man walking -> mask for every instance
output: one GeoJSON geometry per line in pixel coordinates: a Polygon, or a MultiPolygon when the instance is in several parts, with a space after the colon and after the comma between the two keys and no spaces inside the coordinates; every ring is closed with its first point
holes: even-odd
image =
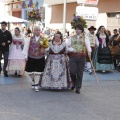
{"type": "MultiPolygon", "coordinates": [[[[95,48],[95,47],[99,46],[99,43],[97,38],[95,34],[95,32],[96,28],[94,26],[90,26],[92,27],[88,28],[89,32],[87,36],[88,36],[90,42],[91,50],[92,48],[91,59],[92,59],[95,48]]],[[[92,72],[92,70],[90,61],[88,55],[86,61],[86,66],[87,68],[86,69],[89,73],[90,75],[92,72]]]]}
{"type": "Polygon", "coordinates": [[[67,48],[70,53],[69,52],[70,64],[70,73],[74,86],[72,88],[73,91],[76,87],[76,93],[79,94],[80,94],[80,90],[82,85],[83,73],[85,65],[86,54],[88,50],[88,54],[89,56],[91,55],[91,51],[90,42],[87,36],[84,35],[84,29],[82,25],[79,24],[75,26],[75,28],[76,34],[70,38],[67,42],[67,44],[68,48],[67,48]],[[86,49],[87,47],[87,51],[86,49]]]}
{"type": "MultiPolygon", "coordinates": [[[[6,31],[7,24],[4,20],[1,24],[0,35],[0,62],[1,64],[2,54],[4,58],[4,63],[3,68],[4,76],[7,77],[8,77],[8,75],[6,69],[8,62],[9,48],[9,46],[12,42],[12,37],[11,33],[7,30],[6,31]]],[[[0,73],[2,70],[3,69],[0,69],[0,73]]]]}
{"type": "Polygon", "coordinates": [[[33,90],[34,88],[35,92],[38,92],[39,90],[39,82],[42,76],[43,71],[45,66],[45,56],[44,49],[43,51],[40,45],[40,42],[42,38],[40,34],[41,31],[39,27],[37,26],[35,26],[34,29],[34,36],[31,37],[29,41],[29,38],[28,41],[27,39],[23,50],[23,54],[25,54],[28,59],[26,65],[26,73],[27,71],[29,75],[32,80],[32,84],[31,86],[33,90]]]}

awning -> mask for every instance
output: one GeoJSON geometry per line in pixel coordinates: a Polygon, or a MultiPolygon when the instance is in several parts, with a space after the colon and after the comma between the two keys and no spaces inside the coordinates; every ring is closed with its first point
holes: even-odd
{"type": "Polygon", "coordinates": [[[19,18],[13,16],[7,15],[9,16],[3,17],[0,18],[0,22],[5,21],[11,23],[24,23],[29,22],[29,21],[19,18]]]}

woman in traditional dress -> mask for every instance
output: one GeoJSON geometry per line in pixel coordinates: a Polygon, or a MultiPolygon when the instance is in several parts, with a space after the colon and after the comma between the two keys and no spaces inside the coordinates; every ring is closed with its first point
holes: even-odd
{"type": "Polygon", "coordinates": [[[107,71],[105,70],[110,70],[114,69],[114,67],[112,57],[110,50],[108,46],[109,38],[105,31],[105,27],[104,26],[100,26],[96,35],[99,42],[99,44],[98,49],[97,47],[94,53],[93,59],[93,63],[96,70],[101,70],[103,72],[107,71]]]}
{"type": "Polygon", "coordinates": [[[53,40],[50,44],[49,48],[47,50],[49,53],[46,64],[43,75],[41,83],[41,87],[43,88],[50,89],[65,89],[69,87],[70,87],[71,83],[71,81],[69,73],[69,68],[67,62],[68,64],[66,56],[66,45],[64,41],[63,43],[63,40],[61,32],[58,31],[54,36],[53,40]]]}
{"type": "Polygon", "coordinates": [[[13,38],[13,42],[10,48],[10,51],[8,60],[9,60],[8,64],[8,68],[7,68],[9,72],[12,71],[16,72],[15,73],[15,75],[19,74],[17,75],[21,76],[22,72],[24,69],[25,61],[25,57],[22,52],[22,47],[24,43],[24,39],[22,35],[20,34],[20,30],[17,26],[15,29],[15,33],[12,38],[13,38]]]}

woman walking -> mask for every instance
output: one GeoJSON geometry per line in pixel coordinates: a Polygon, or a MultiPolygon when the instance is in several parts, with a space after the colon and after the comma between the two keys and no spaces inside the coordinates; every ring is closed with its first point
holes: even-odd
{"type": "Polygon", "coordinates": [[[93,63],[96,70],[101,70],[102,72],[106,72],[106,70],[110,70],[114,69],[114,67],[112,57],[110,50],[108,46],[109,38],[105,31],[105,27],[104,26],[100,26],[96,35],[99,42],[99,44],[98,49],[97,47],[94,53],[93,62],[93,63]]]}
{"type": "Polygon", "coordinates": [[[22,35],[20,34],[20,30],[17,26],[15,29],[15,34],[13,36],[13,42],[11,46],[8,61],[9,59],[8,67],[9,68],[7,68],[9,72],[12,71],[13,71],[20,76],[21,76],[22,72],[24,69],[25,61],[25,57],[22,52],[22,47],[24,43],[24,39],[22,35]]]}
{"type": "Polygon", "coordinates": [[[43,88],[50,89],[65,89],[69,87],[70,87],[71,81],[69,73],[68,66],[66,58],[66,45],[64,41],[63,43],[63,40],[61,32],[58,31],[54,36],[53,40],[50,44],[50,47],[46,50],[49,52],[49,56],[48,56],[45,68],[42,79],[41,83],[41,87],[43,88]]]}

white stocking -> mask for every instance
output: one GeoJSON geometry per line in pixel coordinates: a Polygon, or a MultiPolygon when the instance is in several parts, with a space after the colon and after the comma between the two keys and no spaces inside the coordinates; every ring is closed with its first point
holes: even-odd
{"type": "Polygon", "coordinates": [[[40,78],[40,74],[35,74],[35,79],[34,77],[35,83],[35,85],[38,85],[39,83],[40,78]]]}
{"type": "Polygon", "coordinates": [[[39,85],[41,86],[42,79],[43,73],[41,73],[40,76],[39,85]]]}
{"type": "Polygon", "coordinates": [[[35,77],[34,73],[30,74],[29,75],[32,80],[32,85],[35,84],[35,80],[34,82],[35,77]]]}
{"type": "Polygon", "coordinates": [[[85,69],[84,67],[85,71],[89,70],[87,68],[87,61],[85,64],[85,69]]]}
{"type": "Polygon", "coordinates": [[[91,71],[91,66],[90,62],[87,62],[87,70],[90,71],[91,71]]]}
{"type": "Polygon", "coordinates": [[[18,71],[18,75],[22,75],[23,73],[23,71],[18,71]]]}

